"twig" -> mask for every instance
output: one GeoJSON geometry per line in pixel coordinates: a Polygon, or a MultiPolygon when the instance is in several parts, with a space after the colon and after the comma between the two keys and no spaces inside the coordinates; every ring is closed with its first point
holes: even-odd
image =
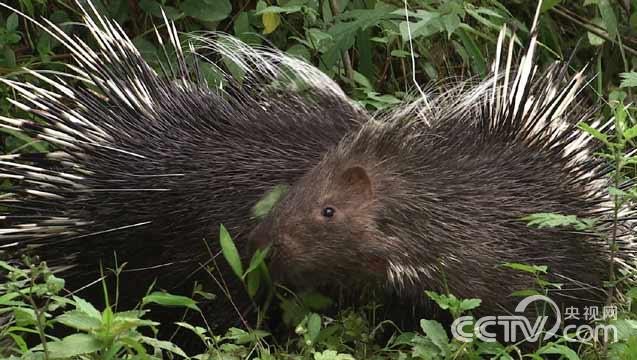
{"type": "Polygon", "coordinates": [[[611,38],[606,34],[593,27],[579,19],[557,8],[553,8],[550,10],[565,18],[581,26],[591,33],[612,43],[622,47],[626,51],[632,54],[637,56],[637,50],[634,49],[623,44],[619,44],[616,40],[611,38]]]}

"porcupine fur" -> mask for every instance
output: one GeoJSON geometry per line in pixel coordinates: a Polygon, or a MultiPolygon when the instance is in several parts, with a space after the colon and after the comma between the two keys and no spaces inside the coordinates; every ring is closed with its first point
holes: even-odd
{"type": "MultiPolygon", "coordinates": [[[[491,315],[511,313],[520,299],[510,294],[537,287],[534,275],[501,267],[506,262],[549,266],[548,279],[563,285],[560,289],[549,287],[549,295],[560,307],[600,305],[607,296],[603,284],[609,277],[610,252],[607,239],[612,236],[612,205],[608,200],[608,163],[594,156],[601,144],[577,127],[580,122],[591,124],[603,133],[613,129],[612,121],[596,121],[593,110],[577,99],[585,83],[583,71],[569,77],[567,64],[556,63],[541,72],[534,63],[538,9],[528,50],[514,71],[514,41],[504,47],[505,29],[501,32],[491,77],[475,85],[460,83],[439,94],[433,94],[363,124],[327,152],[318,164],[296,183],[262,223],[255,228],[249,238],[257,247],[272,246],[272,272],[283,282],[320,287],[341,283],[345,288],[377,287],[401,304],[399,312],[408,312],[415,320],[428,316],[422,310],[425,289],[483,300],[478,314],[491,315]],[[522,218],[531,214],[549,212],[598,219],[602,235],[566,227],[540,229],[529,227],[522,218]]],[[[617,240],[619,251],[615,260],[624,266],[634,258],[633,241],[632,204],[622,210],[617,240]]]]}
{"type": "MultiPolygon", "coordinates": [[[[156,277],[158,288],[189,295],[195,280],[210,285],[204,289],[225,298],[205,270],[219,254],[219,226],[223,223],[243,251],[242,236],[253,223],[251,209],[274,185],[291,184],[319,160],[321,154],[367,117],[328,77],[314,67],[276,51],[250,47],[229,36],[193,36],[188,47],[192,56],[183,53],[175,25],[166,20],[166,34],[155,31],[167,57],[176,53],[176,67],[165,61],[162,75],[152,70],[117,23],[100,16],[89,1],[86,10],[79,1],[87,26],[99,48],[91,48],[76,36],[69,36],[44,18],[41,26],[69,50],[75,61],[67,75],[75,80],[73,86],[62,77],[28,72],[51,86],[49,91],[26,82],[0,79],[19,94],[22,100],[9,99],[16,107],[40,118],[40,122],[2,117],[0,126],[25,133],[55,146],[55,151],[44,153],[12,154],[0,156],[0,176],[11,180],[13,188],[1,197],[1,204],[10,210],[0,218],[0,249],[11,254],[27,252],[37,254],[66,279],[69,291],[92,285],[77,295],[101,301],[100,266],[113,269],[115,256],[119,264],[127,263],[120,277],[123,309],[139,299],[156,277]],[[230,64],[243,75],[236,80],[213,62],[208,63],[224,76],[223,83],[208,86],[196,66],[188,65],[200,59],[223,59],[219,63],[230,64]]],[[[246,293],[226,268],[225,260],[215,261],[223,273],[215,276],[237,291],[234,300],[246,293]]],[[[213,303],[210,324],[215,324],[217,315],[230,316],[231,325],[239,325],[236,313],[226,304],[213,303]]]]}

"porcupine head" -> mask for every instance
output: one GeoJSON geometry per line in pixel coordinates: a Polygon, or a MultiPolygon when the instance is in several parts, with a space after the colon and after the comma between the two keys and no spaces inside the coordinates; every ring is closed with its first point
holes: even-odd
{"type": "MultiPolygon", "coordinates": [[[[545,279],[562,284],[548,295],[562,307],[599,303],[605,296],[603,282],[608,278],[609,258],[608,246],[602,238],[589,232],[570,229],[528,227],[523,217],[538,213],[556,213],[585,218],[598,218],[609,214],[601,205],[607,200],[605,166],[592,155],[598,146],[575,126],[578,121],[590,122],[590,114],[576,99],[583,80],[582,71],[566,81],[565,67],[556,64],[540,75],[532,60],[537,39],[533,37],[516,74],[508,64],[502,76],[498,76],[499,62],[494,63],[494,76],[471,88],[461,84],[426,101],[416,102],[398,111],[367,122],[324,154],[320,162],[291,186],[288,192],[249,235],[249,242],[257,247],[272,246],[270,269],[275,279],[302,287],[340,286],[355,291],[362,285],[375,285],[402,299],[424,300],[424,290],[447,291],[461,298],[481,298],[481,312],[493,315],[513,310],[519,299],[509,296],[514,292],[537,287],[537,280],[533,274],[508,269],[502,264],[517,263],[548,266],[551,275],[545,279]]],[[[505,34],[501,32],[499,42],[501,47],[505,34]]]]}

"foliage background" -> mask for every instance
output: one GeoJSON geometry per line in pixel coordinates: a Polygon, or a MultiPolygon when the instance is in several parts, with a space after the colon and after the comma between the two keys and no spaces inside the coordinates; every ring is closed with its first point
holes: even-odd
{"type": "MultiPolygon", "coordinates": [[[[99,11],[116,20],[135,42],[149,62],[156,64],[159,57],[153,26],[162,27],[161,8],[175,21],[179,30],[185,32],[214,30],[231,33],[249,43],[276,47],[312,62],[338,81],[356,99],[371,108],[382,108],[397,102],[413,85],[414,77],[421,84],[431,84],[452,77],[485,76],[493,58],[498,31],[505,22],[525,43],[536,6],[536,1],[516,0],[406,0],[360,0],[144,0],[136,1],[114,0],[96,0],[95,4],[99,11]],[[405,8],[409,8],[409,17],[416,63],[412,69],[405,8]]],[[[540,64],[565,58],[576,70],[588,64],[591,83],[589,96],[595,101],[608,96],[621,82],[617,74],[630,72],[637,64],[637,0],[547,0],[543,3],[539,37],[541,42],[540,64]]],[[[6,9],[0,9],[0,76],[10,79],[24,74],[23,67],[41,70],[60,70],[71,57],[60,44],[33,24],[6,9]]],[[[62,26],[68,33],[90,42],[87,32],[78,23],[80,14],[73,0],[3,0],[9,5],[35,18],[44,17],[62,26]]],[[[16,96],[5,86],[0,84],[0,115],[18,115],[5,98],[16,96]]],[[[2,143],[6,154],[27,143],[27,139],[18,140],[5,134],[2,143]]]]}

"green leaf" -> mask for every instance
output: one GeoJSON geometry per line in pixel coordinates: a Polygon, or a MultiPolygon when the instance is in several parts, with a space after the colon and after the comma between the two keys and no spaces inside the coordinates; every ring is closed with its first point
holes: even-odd
{"type": "Polygon", "coordinates": [[[232,6],[229,0],[186,0],[180,4],[180,8],[186,15],[202,21],[217,22],[228,18],[232,11],[232,6]]]}
{"type": "Polygon", "coordinates": [[[579,128],[585,131],[597,139],[603,142],[606,146],[610,146],[610,143],[608,139],[608,135],[607,135],[592,127],[587,124],[583,122],[579,124],[579,128]]]}
{"type": "Polygon", "coordinates": [[[352,355],[339,353],[337,351],[333,350],[325,350],[322,352],[314,352],[313,355],[313,359],[316,360],[355,360],[355,359],[352,355]]]}
{"type": "Polygon", "coordinates": [[[31,325],[37,324],[37,317],[33,309],[29,308],[18,307],[13,309],[13,314],[15,317],[15,321],[18,326],[28,327],[31,325]]]}
{"type": "Polygon", "coordinates": [[[430,299],[434,300],[441,309],[446,310],[453,307],[457,307],[459,300],[452,294],[446,295],[437,293],[433,291],[425,291],[425,293],[430,299]]]}
{"type": "Polygon", "coordinates": [[[263,219],[285,195],[288,191],[288,185],[276,185],[269,191],[256,203],[252,209],[252,213],[256,219],[263,219]]]}
{"type": "Polygon", "coordinates": [[[7,17],[5,27],[8,32],[13,32],[18,29],[19,19],[17,13],[13,12],[15,13],[13,13],[7,17]]]}
{"type": "Polygon", "coordinates": [[[177,18],[181,15],[181,12],[175,8],[171,6],[163,5],[159,4],[157,1],[151,0],[140,0],[138,4],[141,9],[148,14],[158,18],[162,18],[162,10],[163,10],[167,18],[173,20],[177,18]]]}
{"type": "Polygon", "coordinates": [[[529,227],[536,227],[540,229],[546,228],[567,227],[572,227],[580,231],[592,230],[596,222],[594,219],[580,218],[574,215],[563,215],[555,213],[536,213],[523,217],[522,220],[527,222],[529,227]]]}
{"type": "Polygon", "coordinates": [[[260,273],[256,272],[248,272],[245,277],[247,290],[247,291],[250,298],[254,298],[256,296],[257,292],[260,287],[261,283],[261,278],[260,273]]]}
{"type": "Polygon", "coordinates": [[[300,295],[298,295],[304,304],[310,309],[314,311],[318,311],[323,310],[330,306],[332,304],[332,300],[328,297],[316,292],[305,292],[300,295]]]}
{"type": "Polygon", "coordinates": [[[156,349],[164,350],[183,357],[188,358],[187,354],[178,346],[168,341],[164,341],[149,337],[143,336],[140,339],[142,343],[149,345],[156,349]]]}
{"type": "Polygon", "coordinates": [[[265,262],[265,259],[269,251],[270,247],[266,247],[265,249],[257,249],[253,255],[250,262],[249,266],[245,273],[248,274],[255,271],[259,266],[265,262]]]}
{"type": "Polygon", "coordinates": [[[598,5],[599,10],[606,29],[611,40],[615,40],[617,35],[618,31],[617,19],[614,11],[612,6],[608,0],[599,0],[598,5]]]}
{"type": "Polygon", "coordinates": [[[621,84],[620,82],[620,87],[624,88],[625,87],[637,87],[637,72],[625,72],[619,74],[622,79],[621,84]]]}
{"type": "Polygon", "coordinates": [[[177,295],[172,294],[164,292],[153,292],[143,298],[142,303],[144,304],[153,303],[164,306],[173,307],[185,307],[200,312],[200,310],[196,304],[198,303],[189,297],[177,295]]]}
{"type": "Polygon", "coordinates": [[[288,14],[293,13],[300,12],[302,8],[301,6],[288,6],[284,7],[276,6],[269,6],[256,12],[256,15],[263,15],[267,13],[275,13],[279,14],[284,13],[288,14]]]}
{"type": "Polygon", "coordinates": [[[262,20],[264,27],[263,33],[265,34],[269,34],[273,32],[277,29],[281,22],[281,17],[279,13],[278,13],[267,12],[262,15],[262,20]]]}
{"type": "MultiPolygon", "coordinates": [[[[58,341],[53,341],[47,342],[48,358],[69,358],[85,354],[93,353],[103,349],[105,345],[101,343],[97,337],[92,335],[80,333],[68,336],[58,341]]],[[[43,350],[42,345],[38,345],[32,350],[43,350]]]]}
{"type": "Polygon", "coordinates": [[[509,268],[515,270],[533,274],[539,274],[537,273],[546,274],[548,270],[548,266],[531,265],[519,263],[506,263],[501,265],[503,266],[501,267],[509,268]]]}
{"type": "Polygon", "coordinates": [[[233,26],[234,31],[234,35],[238,37],[244,42],[251,44],[259,44],[261,39],[260,37],[256,35],[254,29],[250,23],[250,18],[247,11],[243,11],[238,14],[235,18],[233,26]]]}
{"type": "Polygon", "coordinates": [[[634,126],[630,128],[625,130],[623,133],[624,138],[627,140],[629,140],[635,137],[637,137],[637,126],[634,126]]]}
{"type": "Polygon", "coordinates": [[[580,360],[580,358],[575,351],[564,345],[552,343],[549,343],[538,350],[536,353],[540,355],[553,354],[560,355],[569,360],[580,360]]]}
{"type": "Polygon", "coordinates": [[[543,13],[551,9],[562,2],[562,0],[544,0],[541,6],[540,11],[543,13]]]}
{"type": "Polygon", "coordinates": [[[73,300],[75,304],[76,310],[80,311],[84,313],[95,319],[100,319],[101,321],[102,315],[91,303],[90,303],[83,299],[76,296],[73,296],[73,300]]]}
{"type": "Polygon", "coordinates": [[[481,304],[481,300],[479,299],[465,299],[461,301],[460,306],[460,310],[464,312],[478,308],[481,304]]]}
{"type": "MultiPolygon", "coordinates": [[[[391,56],[401,58],[409,58],[411,57],[411,53],[407,51],[398,49],[394,50],[392,50],[390,54],[391,56]]],[[[418,58],[417,54],[414,54],[416,58],[417,56],[418,58]]]]}
{"type": "MultiPolygon", "coordinates": [[[[5,64],[10,68],[15,68],[17,64],[16,63],[16,59],[14,51],[10,48],[8,47],[4,47],[3,55],[4,59],[4,64],[5,64]]],[[[2,47],[0,43],[0,45],[0,50],[2,47]]]]}
{"type": "Polygon", "coordinates": [[[487,66],[485,60],[485,58],[480,50],[479,46],[476,43],[467,33],[463,27],[457,32],[457,33],[461,40],[471,60],[473,69],[474,71],[482,76],[485,76],[487,72],[487,66]]]}
{"type": "Polygon", "coordinates": [[[545,295],[537,290],[529,289],[527,289],[525,290],[516,291],[510,294],[511,296],[516,297],[523,297],[523,298],[536,295],[545,295]]]}
{"type": "Polygon", "coordinates": [[[427,37],[439,32],[443,29],[438,21],[437,21],[440,15],[438,13],[421,10],[419,10],[416,14],[415,18],[418,20],[414,23],[410,21],[409,25],[405,20],[399,24],[399,29],[403,43],[408,42],[410,37],[413,39],[420,37],[427,37]]]}
{"type": "Polygon", "coordinates": [[[422,319],[420,322],[420,325],[423,331],[431,341],[435,344],[437,348],[441,350],[442,354],[445,355],[449,353],[449,339],[445,330],[439,322],[431,320],[422,319]]]}
{"type": "Polygon", "coordinates": [[[319,315],[315,313],[310,313],[307,322],[307,334],[310,340],[314,342],[320,334],[321,328],[322,323],[320,315],[319,315]]]}
{"type": "Polygon", "coordinates": [[[86,332],[97,330],[102,327],[102,323],[101,319],[93,317],[86,313],[81,311],[75,310],[71,310],[73,311],[68,311],[61,315],[56,318],[55,321],[64,325],[72,328],[78,330],[86,332]]]}
{"type": "Polygon", "coordinates": [[[230,235],[224,226],[220,224],[220,233],[219,237],[220,243],[224,257],[230,266],[237,277],[241,278],[244,273],[243,268],[239,254],[237,249],[230,235]]]}
{"type": "Polygon", "coordinates": [[[248,332],[244,330],[236,328],[230,328],[226,334],[225,337],[230,340],[233,340],[235,344],[241,345],[244,344],[252,344],[261,339],[265,337],[270,335],[269,333],[261,330],[252,330],[248,332]]]}
{"type": "MultiPolygon", "coordinates": [[[[590,32],[587,32],[588,40],[589,38],[589,43],[594,46],[600,46],[605,43],[605,39],[594,34],[590,32]]],[[[594,18],[590,21],[594,24],[600,26],[598,27],[606,28],[603,19],[599,18],[594,18]]]]}

